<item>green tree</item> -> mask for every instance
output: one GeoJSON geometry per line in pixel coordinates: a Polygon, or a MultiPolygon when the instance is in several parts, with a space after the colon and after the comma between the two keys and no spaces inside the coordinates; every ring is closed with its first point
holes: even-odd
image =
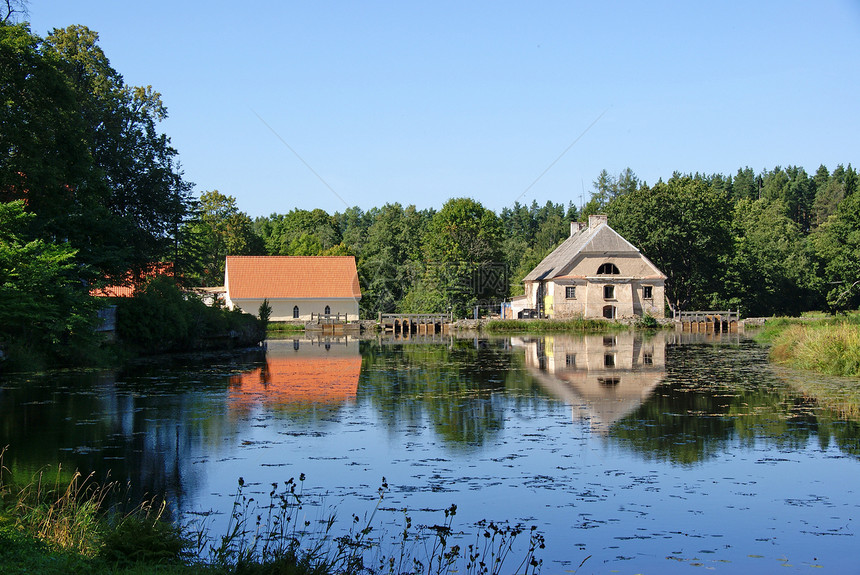
{"type": "Polygon", "coordinates": [[[445,300],[427,311],[445,311],[448,306],[458,315],[465,314],[473,305],[497,302],[507,292],[506,266],[502,258],[502,227],[495,213],[483,207],[479,202],[466,198],[458,198],[447,201],[440,211],[435,214],[429,224],[423,247],[426,265],[424,285],[434,286],[445,300]]]}
{"type": "Polygon", "coordinates": [[[860,192],[854,192],[847,196],[838,206],[835,214],[822,223],[811,238],[812,243],[818,262],[828,305],[835,310],[857,309],[860,304],[860,192]]]}
{"type": "Polygon", "coordinates": [[[815,305],[816,301],[813,289],[814,281],[811,276],[813,264],[806,251],[804,237],[799,225],[788,217],[781,201],[753,200],[743,198],[735,204],[733,217],[734,249],[726,274],[727,304],[733,308],[739,308],[746,316],[767,316],[781,314],[797,314],[815,305]]]}
{"type": "Polygon", "coordinates": [[[358,261],[358,271],[362,288],[361,307],[366,316],[373,317],[379,312],[390,313],[396,310],[405,311],[414,307],[422,309],[423,303],[405,302],[404,297],[414,286],[421,274],[421,242],[432,212],[420,211],[413,206],[404,207],[396,203],[386,205],[376,211],[374,220],[367,230],[366,240],[358,261]]]}
{"type": "Polygon", "coordinates": [[[266,252],[270,255],[283,255],[306,256],[320,255],[325,251],[340,243],[342,238],[338,224],[336,219],[323,210],[317,209],[311,211],[295,209],[287,214],[273,214],[266,218],[258,218],[255,222],[256,231],[264,240],[266,252]]]}
{"type": "Polygon", "coordinates": [[[758,186],[758,181],[755,174],[749,166],[738,170],[731,183],[732,196],[735,201],[746,198],[752,200],[757,199],[759,195],[758,186]]]}
{"type": "Polygon", "coordinates": [[[67,243],[52,243],[39,239],[27,239],[27,231],[35,216],[24,212],[24,201],[0,203],[0,321],[0,341],[10,346],[10,355],[20,354],[52,357],[69,363],[79,359],[78,355],[93,347],[96,342],[94,331],[97,321],[96,312],[99,305],[88,293],[79,275],[74,258],[76,251],[67,243]]]}
{"type": "Polygon", "coordinates": [[[675,309],[708,308],[722,297],[726,264],[732,249],[730,226],[731,207],[726,192],[711,187],[701,179],[675,175],[666,183],[660,182],[651,188],[643,187],[632,193],[617,197],[607,208],[610,225],[629,241],[635,245],[667,275],[666,294],[675,309]]]}
{"type": "Polygon", "coordinates": [[[80,257],[108,271],[124,274],[129,268],[137,269],[170,255],[181,224],[190,207],[191,184],[184,180],[178,164],[177,152],[170,144],[169,138],[158,130],[157,124],[168,116],[159,94],[150,87],[127,86],[98,45],[98,33],[78,25],[55,30],[44,40],[43,49],[47,55],[57,59],[76,98],[85,131],[86,156],[92,160],[97,177],[85,183],[90,207],[99,206],[105,213],[84,215],[84,220],[94,229],[101,215],[107,226],[95,230],[99,233],[96,242],[89,238],[70,239],[81,248],[80,257]]]}
{"type": "Polygon", "coordinates": [[[98,179],[86,145],[87,134],[75,93],[70,87],[61,62],[55,53],[46,52],[40,39],[32,34],[25,25],[1,25],[0,31],[0,127],[0,201],[23,200],[31,213],[36,214],[29,224],[33,233],[45,238],[69,239],[75,247],[93,250],[88,243],[99,244],[100,220],[92,215],[104,212],[99,197],[93,193],[89,182],[98,179]]]}
{"type": "Polygon", "coordinates": [[[253,223],[249,216],[239,210],[235,198],[213,190],[201,194],[195,217],[190,224],[190,233],[195,238],[198,254],[193,268],[204,285],[223,285],[226,255],[262,255],[264,251],[263,241],[255,232],[253,223]]]}

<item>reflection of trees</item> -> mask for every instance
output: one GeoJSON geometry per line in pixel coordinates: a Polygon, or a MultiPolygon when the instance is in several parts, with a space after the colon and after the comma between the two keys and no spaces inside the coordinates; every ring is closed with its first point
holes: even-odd
{"type": "Polygon", "coordinates": [[[392,427],[423,425],[425,418],[429,419],[437,433],[451,444],[480,444],[503,428],[505,407],[495,401],[498,393],[505,390],[512,366],[511,354],[503,340],[451,340],[447,344],[392,345],[375,342],[363,342],[362,352],[364,360],[359,388],[359,401],[371,401],[383,421],[392,427]]]}
{"type": "Polygon", "coordinates": [[[4,461],[23,481],[45,467],[59,464],[68,471],[94,472],[98,481],[115,480],[121,483],[129,482],[133,492],[128,494],[132,501],[154,494],[164,494],[169,500],[177,501],[191,489],[196,480],[190,455],[221,444],[220,438],[235,431],[235,425],[219,406],[225,402],[230,372],[253,365],[242,359],[213,365],[207,364],[137,365],[124,373],[64,372],[34,377],[6,378],[0,396],[0,444],[10,446],[4,461]]]}
{"type": "Polygon", "coordinates": [[[738,350],[729,355],[721,353],[721,346],[699,345],[667,348],[667,379],[643,405],[613,426],[610,439],[651,457],[689,464],[703,460],[726,448],[729,441],[736,439],[750,446],[760,441],[779,448],[802,448],[815,438],[823,448],[833,442],[848,453],[859,455],[860,425],[855,421],[839,421],[833,412],[818,407],[813,400],[798,395],[777,380],[767,368],[764,350],[751,343],[743,343],[738,350]]]}

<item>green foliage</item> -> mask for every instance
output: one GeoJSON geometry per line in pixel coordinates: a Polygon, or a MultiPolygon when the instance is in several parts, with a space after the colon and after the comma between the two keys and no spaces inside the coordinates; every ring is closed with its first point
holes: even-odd
{"type": "Polygon", "coordinates": [[[23,201],[0,203],[0,330],[0,342],[15,342],[9,355],[27,356],[26,349],[32,350],[38,355],[65,363],[72,362],[80,355],[97,346],[98,342],[93,331],[97,321],[96,314],[98,303],[90,298],[84,288],[74,258],[77,252],[66,243],[60,244],[50,243],[40,239],[27,240],[24,235],[35,216],[25,213],[23,201]]]}
{"type": "Polygon", "coordinates": [[[568,320],[494,320],[487,323],[486,331],[497,333],[514,333],[518,332],[539,333],[570,332],[586,332],[605,331],[609,329],[625,329],[623,325],[598,319],[577,318],[568,320]]]}
{"type": "Polygon", "coordinates": [[[296,209],[286,214],[273,214],[266,218],[257,218],[254,225],[264,243],[266,252],[271,255],[312,256],[319,255],[340,243],[341,239],[341,233],[336,219],[319,208],[311,211],[296,209]]]}
{"type": "Polygon", "coordinates": [[[804,239],[800,225],[790,219],[781,200],[769,201],[763,199],[754,201],[744,198],[735,203],[733,220],[734,248],[726,273],[726,291],[733,295],[727,304],[734,309],[740,309],[743,315],[756,317],[777,314],[797,314],[817,303],[812,287],[814,283],[813,262],[802,245],[804,239]]]}
{"type": "Polygon", "coordinates": [[[609,206],[607,210],[612,227],[639,249],[667,275],[666,286],[667,297],[677,309],[709,309],[721,290],[726,268],[725,262],[731,253],[732,246],[730,228],[731,205],[725,192],[711,187],[704,181],[687,176],[675,176],[666,183],[660,182],[651,188],[643,187],[634,192],[617,197],[609,206]]]}
{"type": "Polygon", "coordinates": [[[248,215],[238,210],[235,197],[224,195],[215,190],[202,193],[192,219],[184,225],[183,247],[191,256],[185,266],[186,274],[197,278],[203,286],[223,285],[226,255],[259,255],[264,253],[263,240],[254,232],[254,224],[248,215]]]}
{"type": "Polygon", "coordinates": [[[505,280],[506,271],[501,252],[502,227],[495,213],[483,207],[480,203],[468,198],[459,198],[447,201],[440,211],[435,214],[429,224],[424,238],[423,251],[427,262],[423,282],[434,289],[441,299],[434,309],[426,310],[440,312],[450,309],[457,315],[463,315],[472,307],[480,302],[496,301],[506,293],[507,287],[505,280]]]}
{"type": "Polygon", "coordinates": [[[860,319],[848,319],[805,321],[785,321],[769,327],[768,338],[772,345],[771,357],[775,362],[801,369],[815,371],[831,375],[860,377],[860,319]]]}
{"type": "Polygon", "coordinates": [[[637,320],[636,326],[641,329],[656,329],[660,328],[660,324],[657,319],[647,313],[637,320]]]}
{"type": "Polygon", "coordinates": [[[105,517],[106,524],[98,556],[116,567],[128,567],[136,564],[157,565],[181,565],[191,558],[190,551],[190,540],[177,525],[164,519],[163,514],[166,509],[166,503],[154,506],[152,501],[148,501],[130,513],[120,516],[116,515],[105,517]]]}
{"type": "Polygon", "coordinates": [[[860,192],[854,192],[842,201],[833,215],[819,227],[812,236],[812,245],[819,264],[820,273],[824,281],[827,303],[834,310],[857,309],[860,304],[860,192]]]}
{"type": "MultiPolygon", "coordinates": [[[[404,312],[415,307],[422,309],[424,304],[406,300],[407,293],[415,286],[423,271],[421,243],[432,215],[433,211],[419,211],[413,206],[404,207],[396,203],[388,204],[372,213],[372,222],[367,229],[364,242],[358,252],[359,256],[357,264],[362,291],[361,310],[368,317],[375,317],[377,313],[404,312]]],[[[416,293],[408,299],[415,301],[416,293]]]]}
{"type": "Polygon", "coordinates": [[[124,298],[118,302],[117,321],[117,334],[124,343],[141,353],[147,354],[200,349],[220,345],[225,338],[237,346],[257,345],[263,338],[265,331],[256,317],[237,311],[231,311],[205,305],[199,298],[182,292],[171,277],[159,276],[152,279],[131,298],[124,298]]]}

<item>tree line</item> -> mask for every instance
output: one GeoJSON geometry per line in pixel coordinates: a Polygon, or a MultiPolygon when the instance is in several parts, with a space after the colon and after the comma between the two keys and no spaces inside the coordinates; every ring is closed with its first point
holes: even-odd
{"type": "Polygon", "coordinates": [[[0,20],[0,299],[0,349],[11,342],[70,349],[69,342],[91,338],[98,304],[88,294],[93,287],[136,280],[152,262],[172,262],[178,281],[187,285],[222,285],[226,255],[355,255],[362,289],[361,311],[368,318],[380,312],[448,312],[464,315],[475,305],[493,304],[522,292],[521,279],[569,234],[569,223],[599,212],[609,214],[610,225],[635,245],[667,274],[667,297],[676,309],[732,307],[747,315],[793,314],[812,309],[856,309],[860,303],[860,202],[857,172],[852,166],[820,167],[811,175],[797,165],[756,172],[745,166],[732,175],[675,174],[650,186],[628,169],[615,177],[604,171],[596,178],[590,200],[580,209],[572,203],[514,204],[496,213],[471,198],[452,198],[437,209],[392,203],[364,210],[356,206],[331,214],[317,208],[253,218],[240,210],[236,198],[213,190],[195,196],[181,169],[178,154],[158,125],[168,114],[159,94],[149,86],[129,86],[99,47],[97,34],[82,25],[56,29],[42,39],[23,25],[0,20]]]}
{"type": "Polygon", "coordinates": [[[569,235],[569,223],[597,213],[608,214],[610,226],[635,245],[667,275],[667,303],[674,309],[739,309],[744,316],[799,314],[804,311],[856,309],[860,303],[860,200],[857,171],[850,165],[838,165],[832,171],[822,165],[811,175],[799,166],[779,167],[757,173],[745,166],[732,175],[675,174],[652,185],[640,181],[629,168],[614,177],[604,170],[595,181],[590,200],[580,210],[571,203],[515,204],[496,213],[470,198],[449,199],[438,211],[393,203],[365,211],[356,206],[330,215],[322,210],[299,210],[252,219],[238,209],[235,198],[211,191],[202,194],[198,235],[206,239],[209,265],[200,280],[216,284],[223,280],[223,258],[229,254],[310,255],[355,255],[363,293],[361,309],[370,318],[378,312],[466,312],[473,306],[494,303],[523,292],[522,278],[569,235]]]}

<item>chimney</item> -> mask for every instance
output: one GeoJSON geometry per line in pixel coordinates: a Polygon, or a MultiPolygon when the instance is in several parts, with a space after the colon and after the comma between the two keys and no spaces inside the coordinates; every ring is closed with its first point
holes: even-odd
{"type": "Polygon", "coordinates": [[[607,223],[608,219],[607,215],[597,214],[599,215],[589,215],[589,229],[593,229],[603,223],[607,223]]]}
{"type": "Polygon", "coordinates": [[[570,235],[571,237],[575,235],[580,232],[583,228],[584,224],[576,221],[572,221],[570,224],[570,235]]]}

